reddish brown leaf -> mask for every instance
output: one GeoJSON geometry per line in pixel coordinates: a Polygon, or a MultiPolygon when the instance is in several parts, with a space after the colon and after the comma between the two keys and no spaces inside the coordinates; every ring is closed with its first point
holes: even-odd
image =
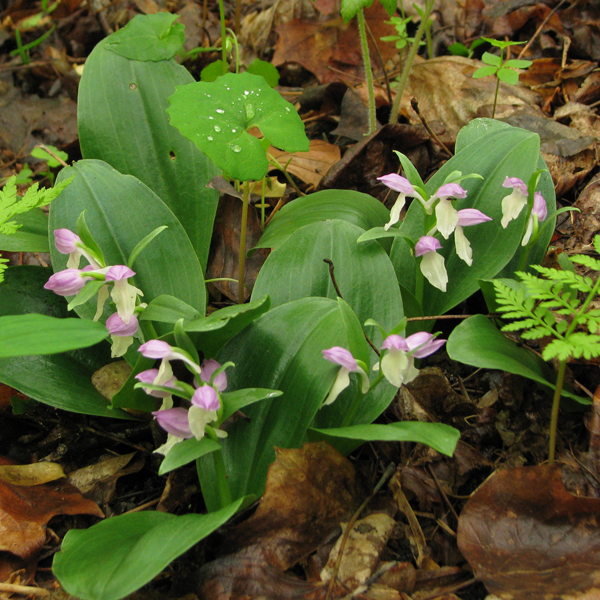
{"type": "MultiPolygon", "coordinates": [[[[289,62],[299,63],[310,71],[323,83],[343,79],[334,69],[356,77],[362,76],[362,59],[357,27],[354,19],[349,23],[344,23],[342,17],[338,15],[324,21],[310,21],[299,19],[294,19],[275,28],[279,36],[272,62],[276,66],[289,62]]],[[[384,24],[389,17],[379,2],[374,4],[365,10],[365,17],[375,39],[396,34],[394,26],[384,24]]],[[[378,46],[383,58],[384,62],[393,58],[397,52],[393,44],[379,42],[378,46]]],[[[373,66],[378,67],[375,61],[376,54],[369,39],[373,66]]]]}
{"type": "Polygon", "coordinates": [[[506,600],[598,598],[600,593],[600,500],[570,495],[562,483],[560,468],[554,465],[498,470],[472,496],[461,513],[458,530],[458,545],[476,575],[486,586],[488,590],[506,600]]]}
{"type": "MultiPolygon", "coordinates": [[[[314,550],[342,521],[349,518],[361,501],[352,464],[325,442],[305,444],[301,449],[277,449],[277,460],[270,467],[264,496],[256,513],[246,521],[229,530],[220,552],[224,556],[204,566],[199,574],[200,597],[212,600],[251,598],[255,596],[270,598],[324,598],[323,587],[287,575],[283,572],[314,550]]],[[[345,595],[348,590],[342,589],[339,594],[345,595]]]]}
{"type": "MultiPolygon", "coordinates": [[[[43,545],[46,537],[46,525],[52,517],[63,514],[69,515],[86,514],[104,518],[104,515],[96,503],[85,499],[77,489],[65,480],[60,480],[37,486],[15,486],[0,482],[0,551],[6,551],[16,555],[25,560],[33,558],[43,545]]],[[[12,464],[8,459],[0,456],[0,464],[12,464]]]]}

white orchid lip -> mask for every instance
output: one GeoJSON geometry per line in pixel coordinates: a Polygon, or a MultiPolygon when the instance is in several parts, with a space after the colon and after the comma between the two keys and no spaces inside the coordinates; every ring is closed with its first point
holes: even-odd
{"type": "Polygon", "coordinates": [[[511,220],[516,219],[527,204],[528,192],[526,184],[521,179],[514,177],[506,177],[502,185],[504,187],[513,189],[512,193],[502,199],[502,212],[503,216],[501,222],[502,227],[506,228],[511,220]]]}
{"type": "Polygon", "coordinates": [[[359,374],[362,380],[361,392],[366,394],[370,386],[369,378],[363,367],[359,365],[357,361],[347,349],[337,346],[333,347],[322,351],[323,357],[330,362],[340,366],[337,376],[327,397],[323,403],[323,406],[333,403],[342,391],[350,385],[349,373],[354,372],[359,374]]]}

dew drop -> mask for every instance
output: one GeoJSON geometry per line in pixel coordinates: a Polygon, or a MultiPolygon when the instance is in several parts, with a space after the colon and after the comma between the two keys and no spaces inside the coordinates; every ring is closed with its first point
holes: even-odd
{"type": "Polygon", "coordinates": [[[213,137],[211,136],[207,136],[208,141],[213,141],[213,137]]]}
{"type": "Polygon", "coordinates": [[[250,94],[250,91],[244,91],[245,92],[243,92],[245,96],[246,94],[246,96],[250,94]]]}
{"type": "Polygon", "coordinates": [[[255,115],[255,110],[253,105],[249,103],[245,105],[246,112],[246,116],[248,120],[251,120],[255,115]]]}
{"type": "Polygon", "coordinates": [[[210,120],[214,120],[214,117],[213,116],[209,116],[208,119],[210,120]]]}
{"type": "Polygon", "coordinates": [[[216,125],[214,125],[214,129],[216,132],[220,132],[221,130],[220,126],[216,125]]]}
{"type": "Polygon", "coordinates": [[[291,109],[289,107],[285,107],[285,111],[289,113],[291,109]]]}
{"type": "Polygon", "coordinates": [[[236,128],[232,128],[232,133],[234,133],[238,130],[236,128]]]}
{"type": "Polygon", "coordinates": [[[241,152],[242,148],[238,145],[232,145],[231,148],[233,152],[237,153],[241,152]]]}
{"type": "Polygon", "coordinates": [[[222,109],[219,108],[214,111],[220,114],[224,114],[225,111],[222,109]]]}

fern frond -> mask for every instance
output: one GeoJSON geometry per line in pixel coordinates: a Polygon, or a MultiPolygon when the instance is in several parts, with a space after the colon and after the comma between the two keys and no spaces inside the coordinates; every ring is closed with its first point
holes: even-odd
{"type": "Polygon", "coordinates": [[[590,256],[584,255],[571,256],[571,260],[576,263],[581,264],[588,268],[596,271],[600,271],[600,260],[594,258],[590,256]]]}

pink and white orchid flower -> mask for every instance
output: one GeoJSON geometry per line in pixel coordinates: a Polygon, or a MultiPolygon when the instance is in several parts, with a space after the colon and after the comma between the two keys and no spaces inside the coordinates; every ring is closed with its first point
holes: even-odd
{"type": "Polygon", "coordinates": [[[458,183],[448,183],[441,186],[430,199],[430,202],[435,199],[440,199],[435,208],[436,218],[436,228],[442,235],[447,240],[455,229],[458,222],[458,212],[454,207],[450,198],[466,198],[467,192],[458,183]]]}
{"type": "Polygon", "coordinates": [[[504,187],[513,189],[512,193],[502,199],[502,212],[503,216],[501,222],[502,227],[505,229],[510,221],[516,219],[527,204],[528,194],[528,190],[527,186],[521,179],[514,177],[506,177],[502,185],[504,187]]]}
{"type": "Polygon", "coordinates": [[[445,265],[444,257],[436,252],[443,247],[435,237],[429,236],[422,236],[415,246],[415,257],[422,257],[420,265],[420,269],[422,273],[431,285],[445,292],[448,281],[448,277],[445,265]]]}
{"type": "Polygon", "coordinates": [[[342,347],[336,346],[322,351],[324,358],[330,362],[341,367],[338,372],[336,379],[327,397],[323,403],[323,406],[333,403],[340,393],[350,385],[350,379],[349,374],[352,372],[358,373],[361,377],[362,381],[362,385],[361,389],[363,394],[366,394],[369,389],[370,384],[368,376],[363,366],[359,365],[357,361],[348,350],[342,347]]]}
{"type": "Polygon", "coordinates": [[[529,242],[535,226],[537,231],[537,223],[544,221],[547,217],[547,204],[543,196],[540,192],[535,192],[534,197],[534,201],[532,209],[528,219],[527,226],[521,245],[526,246],[529,242]]]}
{"type": "Polygon", "coordinates": [[[469,241],[464,234],[463,227],[475,225],[492,220],[492,219],[477,209],[463,209],[458,212],[458,219],[454,233],[455,246],[457,255],[468,265],[471,266],[473,261],[472,256],[472,249],[469,241]]]}
{"type": "Polygon", "coordinates": [[[395,173],[392,173],[378,178],[378,180],[391,189],[400,193],[390,212],[390,221],[383,227],[387,231],[393,225],[399,221],[402,210],[406,202],[406,196],[416,198],[425,206],[426,202],[423,198],[414,188],[408,179],[395,173]]]}
{"type": "MultiPolygon", "coordinates": [[[[387,351],[381,359],[381,369],[383,374],[390,383],[397,387],[409,383],[415,379],[419,372],[414,366],[414,359],[429,356],[438,350],[445,344],[446,340],[437,339],[432,334],[425,332],[419,332],[405,338],[395,334],[388,336],[380,348],[387,351]]],[[[378,370],[380,364],[376,364],[373,370],[378,370]]]]}

